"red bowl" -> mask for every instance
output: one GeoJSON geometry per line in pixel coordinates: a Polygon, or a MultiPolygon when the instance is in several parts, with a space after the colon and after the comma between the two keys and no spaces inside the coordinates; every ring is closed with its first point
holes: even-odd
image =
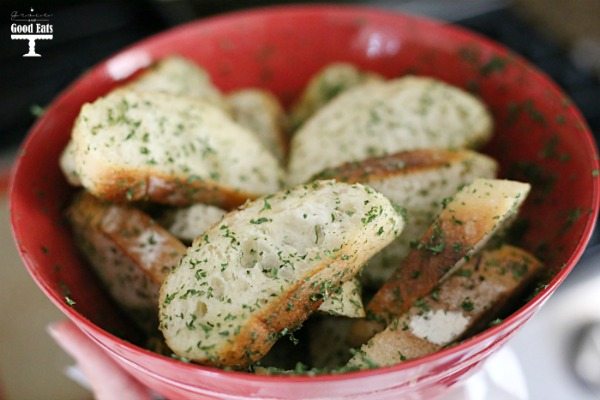
{"type": "Polygon", "coordinates": [[[240,12],[191,23],[143,41],[100,63],[62,93],[31,129],[16,166],[11,195],[12,225],[16,242],[30,274],[48,297],[77,325],[124,368],[155,391],[171,398],[279,398],[345,398],[376,399],[391,398],[432,399],[471,373],[533,315],[564,280],[581,255],[592,231],[599,204],[598,156],[591,134],[579,111],[554,83],[524,60],[497,44],[464,30],[425,19],[366,8],[329,6],[292,6],[240,12]],[[492,111],[496,122],[496,135],[485,151],[500,161],[502,175],[532,182],[534,187],[522,213],[529,226],[522,239],[523,246],[544,258],[551,277],[546,287],[499,325],[443,351],[395,366],[360,372],[313,377],[266,377],[188,364],[149,352],[126,341],[128,325],[76,252],[71,235],[63,219],[63,210],[72,193],[58,167],[58,157],[68,140],[73,122],[82,104],[104,94],[149,63],[174,52],[190,58],[207,69],[218,86],[225,91],[246,86],[261,86],[274,92],[287,104],[297,95],[310,76],[325,64],[335,61],[347,61],[390,77],[411,73],[433,76],[479,94],[492,111]]]}

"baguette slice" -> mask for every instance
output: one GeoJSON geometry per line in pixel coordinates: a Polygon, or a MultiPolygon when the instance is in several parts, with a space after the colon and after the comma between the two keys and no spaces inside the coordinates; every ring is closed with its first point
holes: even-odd
{"type": "Polygon", "coordinates": [[[75,235],[76,243],[108,290],[111,296],[132,318],[141,327],[147,332],[156,331],[157,319],[158,296],[160,285],[170,270],[175,267],[186,250],[185,246],[142,211],[129,207],[111,204],[97,199],[85,192],[78,195],[68,209],[67,216],[75,235]]]}
{"type": "Polygon", "coordinates": [[[349,339],[351,344],[356,345],[364,343],[376,333],[384,329],[386,325],[409,309],[417,299],[431,292],[439,283],[459,268],[473,255],[485,246],[491,237],[505,225],[516,213],[530,190],[529,184],[506,180],[476,179],[473,183],[463,188],[449,201],[433,223],[399,266],[388,281],[383,285],[367,305],[367,320],[356,320],[349,339]]]}
{"type": "Polygon", "coordinates": [[[401,205],[406,211],[405,216],[406,224],[401,236],[373,258],[363,270],[361,277],[366,286],[378,288],[387,280],[410,251],[410,243],[418,240],[432,223],[441,210],[443,201],[453,195],[462,187],[470,183],[477,178],[495,178],[498,164],[487,156],[468,150],[456,150],[426,149],[402,152],[378,158],[373,158],[357,163],[348,163],[336,168],[328,169],[317,176],[318,179],[333,178],[339,181],[351,183],[357,182],[369,185],[384,195],[395,204],[401,205]]]}
{"type": "Polygon", "coordinates": [[[342,93],[315,114],[292,138],[288,180],[290,184],[302,183],[321,171],[348,162],[360,161],[370,157],[377,157],[402,151],[429,148],[450,148],[475,147],[489,140],[492,130],[492,119],[483,103],[467,92],[434,79],[411,76],[390,81],[363,84],[342,93]]]}
{"type": "Polygon", "coordinates": [[[296,130],[319,109],[345,90],[365,82],[380,81],[384,78],[375,73],[362,71],[351,64],[345,63],[334,63],[326,66],[314,75],[309,82],[297,102],[292,108],[290,117],[292,130],[296,130]]]}
{"type": "Polygon", "coordinates": [[[157,93],[117,90],[91,104],[84,105],[76,121],[72,135],[75,157],[76,172],[84,188],[97,197],[114,201],[147,200],[170,205],[182,206],[197,202],[213,204],[226,208],[234,207],[249,199],[278,190],[282,172],[276,160],[262,145],[254,135],[233,122],[219,109],[203,101],[157,93]]]}
{"type": "Polygon", "coordinates": [[[512,246],[505,245],[497,249],[484,251],[473,258],[426,297],[422,298],[403,315],[391,322],[384,331],[377,334],[354,355],[347,365],[351,367],[366,368],[378,366],[387,366],[435,352],[483,327],[512,301],[516,299],[542,269],[542,265],[535,257],[523,250],[512,246]]]}
{"type": "MultiPolygon", "coordinates": [[[[219,90],[213,85],[207,72],[192,62],[177,56],[171,56],[163,59],[155,63],[124,87],[137,91],[161,92],[179,96],[188,96],[200,99],[224,109],[229,108],[219,90]]],[[[60,157],[60,165],[67,180],[72,186],[82,186],[77,174],[74,156],[74,147],[71,140],[60,157]]]]}
{"type": "Polygon", "coordinates": [[[285,131],[286,121],[285,113],[282,106],[274,95],[266,90],[256,89],[245,89],[234,92],[227,97],[227,101],[229,105],[233,119],[239,124],[255,134],[264,146],[283,164],[285,160],[287,151],[287,135],[285,131]]]}
{"type": "MultiPolygon", "coordinates": [[[[196,204],[189,207],[169,211],[163,215],[159,221],[170,233],[187,243],[190,243],[223,218],[225,211],[213,206],[201,204],[196,204]]],[[[328,314],[348,317],[351,318],[361,318],[365,316],[360,283],[356,278],[343,283],[337,290],[331,291],[330,295],[319,307],[319,311],[328,314]]]]}
{"type": "MultiPolygon", "coordinates": [[[[186,247],[177,238],[157,224],[150,216],[135,208],[103,202],[87,193],[80,193],[68,210],[68,217],[78,240],[77,244],[101,279],[116,302],[147,332],[154,332],[158,323],[158,295],[159,289],[169,271],[175,266],[186,251],[186,247]]],[[[345,283],[320,305],[319,310],[324,313],[359,318],[365,315],[361,297],[360,284],[351,279],[345,283]]],[[[197,214],[199,205],[195,205],[192,214],[197,214]]],[[[219,222],[224,214],[223,210],[215,222],[219,222]]],[[[201,235],[206,229],[202,229],[194,238],[201,235]]],[[[199,219],[200,226],[206,221],[199,219]]]]}
{"type": "Polygon", "coordinates": [[[161,288],[159,304],[160,328],[169,346],[176,354],[200,363],[221,366],[244,367],[265,355],[283,330],[298,326],[329,297],[329,293],[356,275],[367,259],[391,242],[402,228],[403,220],[384,196],[360,184],[349,185],[332,181],[318,181],[251,202],[225,216],[223,220],[195,241],[176,269],[168,276],[161,288]]]}
{"type": "Polygon", "coordinates": [[[220,91],[213,84],[208,73],[196,64],[182,57],[176,56],[172,56],[163,59],[153,64],[145,71],[132,81],[125,86],[128,88],[135,91],[161,92],[179,96],[187,96],[201,99],[220,108],[227,109],[227,105],[220,91]]]}

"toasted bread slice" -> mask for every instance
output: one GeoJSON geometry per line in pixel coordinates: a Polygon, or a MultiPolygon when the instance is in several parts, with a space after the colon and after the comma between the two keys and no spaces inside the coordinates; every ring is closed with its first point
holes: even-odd
{"type": "Polygon", "coordinates": [[[339,94],[350,88],[366,82],[377,81],[383,80],[384,78],[375,73],[360,70],[353,65],[348,63],[334,63],[326,66],[314,75],[310,80],[297,102],[293,105],[290,116],[290,127],[292,131],[297,129],[319,109],[339,94]]]}
{"type": "Polygon", "coordinates": [[[166,204],[180,206],[201,202],[229,208],[242,204],[246,200],[277,191],[282,173],[277,161],[262,145],[254,135],[233,122],[219,109],[203,101],[157,93],[118,90],[83,107],[76,121],[72,136],[77,174],[84,188],[97,197],[114,201],[146,200],[166,204]]]}
{"type": "Polygon", "coordinates": [[[533,256],[524,250],[511,246],[505,245],[497,249],[484,251],[470,260],[437,288],[427,296],[422,298],[404,314],[390,323],[385,330],[376,335],[356,353],[347,366],[364,368],[379,366],[387,366],[435,352],[443,347],[463,338],[474,330],[489,322],[510,302],[515,300],[542,269],[542,264],[533,256]]]}
{"type": "Polygon", "coordinates": [[[353,162],[403,151],[427,148],[450,148],[475,147],[487,141],[492,134],[492,119],[483,103],[467,92],[434,79],[419,77],[407,77],[390,81],[367,83],[345,91],[317,112],[292,138],[289,168],[288,183],[293,184],[307,181],[310,177],[326,169],[348,162],[353,162]]]}
{"type": "Polygon", "coordinates": [[[138,91],[160,92],[180,96],[187,96],[201,99],[220,108],[226,109],[229,108],[221,93],[213,84],[208,73],[196,64],[189,60],[178,56],[171,56],[158,61],[151,66],[132,81],[126,85],[127,88],[138,91]]]}
{"type": "Polygon", "coordinates": [[[186,247],[143,212],[134,208],[112,204],[99,200],[87,193],[81,193],[75,199],[68,209],[67,216],[74,232],[76,243],[108,290],[112,298],[147,332],[155,331],[157,326],[158,295],[160,286],[168,272],[174,267],[185,252],[186,247]]]}
{"type": "MultiPolygon", "coordinates": [[[[156,329],[158,312],[158,291],[168,272],[175,266],[186,251],[186,247],[177,238],[157,224],[150,216],[135,208],[103,202],[87,193],[80,193],[70,207],[68,213],[69,219],[78,240],[78,245],[110,291],[111,296],[147,331],[156,329]]],[[[360,291],[360,285],[354,279],[343,283],[339,290],[334,290],[318,309],[324,313],[358,318],[365,316],[360,291]]],[[[201,230],[191,225],[193,219],[199,221],[198,227],[205,224],[206,220],[199,217],[200,204],[185,210],[177,210],[179,220],[184,215],[188,215],[188,223],[180,220],[171,226],[177,232],[188,233],[195,228],[197,233],[194,238],[201,235],[211,224],[201,230]]],[[[220,216],[214,222],[219,222],[225,212],[221,210],[220,216]]]]}
{"type": "Polygon", "coordinates": [[[243,89],[230,94],[227,98],[232,117],[239,124],[255,134],[263,144],[282,164],[285,162],[288,144],[287,143],[287,133],[285,132],[286,122],[286,117],[283,108],[275,96],[271,93],[265,90],[257,89],[243,89]]]}
{"type": "Polygon", "coordinates": [[[159,306],[160,328],[170,348],[177,354],[200,363],[223,366],[242,367],[263,357],[285,328],[292,328],[303,322],[342,283],[354,277],[367,259],[391,242],[402,228],[403,220],[384,196],[360,184],[351,185],[332,181],[317,181],[250,202],[225,216],[221,222],[196,239],[178,266],[167,278],[161,288],[159,306]]]}
{"type": "MultiPolygon", "coordinates": [[[[159,222],[174,235],[185,242],[190,243],[222,219],[226,212],[216,207],[202,204],[196,204],[189,207],[168,211],[162,216],[159,222]]],[[[344,316],[352,318],[361,318],[365,316],[360,283],[356,278],[343,283],[338,289],[332,290],[329,296],[319,307],[319,311],[327,314],[344,316]]]]}
{"type": "Polygon", "coordinates": [[[516,213],[530,190],[529,184],[506,180],[484,179],[476,179],[473,183],[463,188],[450,199],[435,220],[389,279],[379,290],[367,305],[367,320],[357,320],[352,329],[349,343],[356,345],[364,343],[376,333],[384,329],[391,320],[407,311],[417,299],[427,294],[445,278],[463,265],[466,260],[482,248],[494,234],[501,229],[516,213]]]}
{"type": "Polygon", "coordinates": [[[367,286],[379,288],[391,275],[410,250],[410,243],[419,239],[431,224],[442,209],[442,202],[453,195],[462,187],[470,183],[477,178],[495,178],[498,164],[487,156],[468,150],[456,150],[426,149],[402,152],[382,157],[369,159],[356,163],[347,163],[339,167],[325,170],[316,177],[320,179],[330,178],[349,183],[357,182],[369,185],[384,195],[394,203],[404,207],[406,224],[401,236],[372,259],[364,269],[360,277],[367,286]]]}
{"type": "MultiPolygon", "coordinates": [[[[228,105],[218,89],[213,85],[207,72],[192,62],[182,57],[172,56],[163,59],[155,63],[124,87],[138,91],[160,92],[180,96],[189,96],[201,99],[223,109],[228,109],[228,105]]],[[[60,157],[60,165],[67,180],[71,185],[81,186],[77,173],[75,164],[73,144],[71,140],[60,157]]]]}

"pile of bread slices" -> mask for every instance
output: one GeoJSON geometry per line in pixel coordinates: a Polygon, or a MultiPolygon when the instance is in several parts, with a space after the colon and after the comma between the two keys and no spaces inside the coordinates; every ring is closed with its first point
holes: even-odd
{"type": "Polygon", "coordinates": [[[490,139],[494,123],[485,106],[474,96],[435,79],[411,76],[388,80],[343,63],[326,66],[313,77],[287,116],[275,96],[256,87],[223,94],[212,84],[207,73],[191,61],[172,56],[158,62],[117,89],[82,107],[59,163],[70,183],[82,187],[67,211],[78,246],[111,295],[150,337],[159,329],[169,349],[180,358],[202,364],[241,369],[264,363],[275,342],[310,319],[311,366],[354,369],[394,364],[439,350],[483,328],[530,284],[542,265],[525,251],[496,240],[516,216],[529,191],[529,184],[496,179],[496,161],[472,150],[490,139]]]}

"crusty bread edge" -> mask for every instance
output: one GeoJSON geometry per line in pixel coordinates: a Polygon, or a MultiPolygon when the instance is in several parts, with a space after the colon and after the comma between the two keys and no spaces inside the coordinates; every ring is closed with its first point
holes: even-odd
{"type": "Polygon", "coordinates": [[[352,278],[361,268],[363,261],[353,247],[345,246],[340,249],[335,260],[330,259],[317,265],[303,278],[298,280],[296,284],[264,307],[258,312],[252,315],[236,337],[236,341],[223,348],[219,353],[218,365],[243,367],[259,359],[267,353],[278,338],[278,333],[285,328],[298,326],[313,312],[321,305],[322,299],[311,301],[311,297],[320,294],[320,285],[327,281],[340,284],[352,278]],[[340,260],[345,256],[355,257],[359,259],[344,261],[340,260]],[[353,268],[346,268],[349,264],[353,268]],[[247,351],[251,348],[252,352],[247,351]]]}
{"type": "Polygon", "coordinates": [[[225,209],[232,209],[242,204],[247,200],[256,199],[260,194],[252,194],[233,189],[209,180],[192,179],[184,177],[137,170],[121,170],[110,167],[101,174],[95,175],[95,185],[87,189],[95,196],[109,201],[118,202],[144,201],[148,200],[163,204],[178,206],[185,206],[200,202],[221,207],[225,209]]]}

